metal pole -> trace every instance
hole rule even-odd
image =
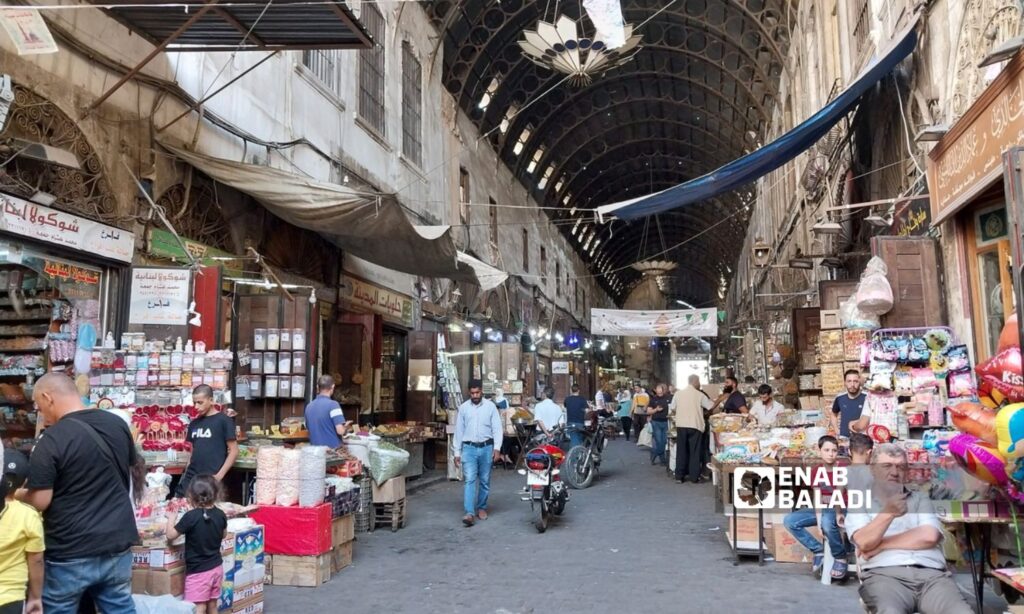
[[[211,0],[206,4],[175,31],[154,48],[146,57],[124,75],[108,90],[84,109],[81,119],[87,118],[90,114],[94,110],[143,69],[149,62],[166,49],[168,45],[176,40],[190,28],[209,11],[214,7],[218,0]]]

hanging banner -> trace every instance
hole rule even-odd
[[[29,202],[11,195],[0,193],[0,230],[49,243],[68,247],[123,262],[132,262],[135,240],[133,233]]]
[[[19,55],[58,53],[58,47],[39,10],[28,8],[2,8],[0,12],[0,22],[14,43]]]
[[[658,311],[641,311],[592,309],[591,333],[595,335],[609,335],[633,337],[675,337],[679,336],[716,337],[718,333],[717,324],[717,311],[714,307],[705,309]]]
[[[175,326],[187,324],[191,273],[189,269],[165,268],[133,268],[132,273],[129,324]]]

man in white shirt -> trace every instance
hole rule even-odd
[[[784,406],[773,398],[773,391],[771,386],[767,384],[761,384],[757,390],[758,400],[753,403],[749,415],[756,419],[758,426],[773,426],[781,413],[784,411]]]
[[[673,395],[669,408],[674,414],[673,421],[677,432],[675,477],[677,482],[682,483],[688,479],[694,483],[701,483],[701,450],[705,428],[704,411],[712,408],[712,402],[700,389],[700,381],[698,375],[690,375],[688,380],[689,386]]]
[[[541,401],[534,407],[534,417],[543,431],[548,435],[555,428],[566,421],[563,409],[554,400],[555,390],[550,386],[545,386],[542,391],[541,396]]]
[[[465,482],[464,489],[464,512],[463,523],[468,527],[473,526],[477,518],[485,521],[488,516],[487,509],[492,464],[499,459],[503,438],[503,425],[496,406],[489,400],[483,398],[482,383],[478,380],[471,380],[468,385],[470,398],[459,407],[453,441],[455,465],[462,467]]]
[[[869,610],[881,614],[915,613],[969,614],[974,611],[964,600],[952,576],[947,569],[941,545],[942,539],[941,526],[929,499],[920,492],[910,492],[904,487],[908,469],[906,451],[893,444],[883,444],[875,448],[871,466],[874,480],[871,489],[872,506],[868,509],[850,510],[845,522],[846,531],[857,547],[861,581],[860,595]]]

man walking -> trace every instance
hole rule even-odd
[[[578,385],[574,384],[571,388],[571,395],[566,398],[564,403],[566,411],[566,423],[569,431],[570,441],[570,447],[574,447],[583,444],[584,440],[583,434],[588,406],[587,400],[583,397],[579,395],[580,389]]]
[[[304,415],[311,445],[322,446],[336,448],[341,445],[341,437],[347,432],[348,424],[343,414],[340,404],[332,398],[335,386],[334,378],[330,375],[322,375],[318,380],[318,396],[306,407]]]
[[[690,375],[688,379],[688,387],[676,393],[671,402],[675,413],[674,420],[677,435],[676,446],[676,462],[675,473],[676,481],[682,483],[688,479],[694,483],[701,483],[701,447],[706,426],[704,418],[704,411],[711,408],[712,403],[700,389],[700,381],[698,375]]]
[[[455,433],[453,439],[455,465],[463,467],[464,481],[464,526],[472,527],[476,519],[487,520],[487,507],[492,464],[497,461],[500,453],[503,436],[502,422],[496,407],[492,402],[483,398],[481,380],[472,380],[469,384],[469,399],[459,407]]]
[[[634,435],[634,440],[638,442],[641,433],[646,423],[647,409],[650,402],[650,397],[641,385],[637,384],[634,390],[634,394],[632,398],[632,407],[631,412]]]
[[[130,430],[122,419],[106,411],[85,410],[74,382],[64,374],[52,373],[43,376],[35,383],[32,398],[48,427],[42,434],[31,456],[27,491],[20,491],[17,497],[42,512],[45,531],[44,575],[42,601],[46,614],[76,614],[83,595],[88,592],[101,612],[135,613],[131,588],[132,558],[130,547],[138,543],[138,534],[129,494],[130,469],[137,457]]]

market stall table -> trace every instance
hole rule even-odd
[[[992,539],[992,530],[994,526],[1013,524],[1013,518],[985,516],[972,518],[968,517],[953,518],[938,516],[941,523],[952,533],[962,526],[968,549],[967,556],[970,568],[975,597],[977,612],[984,612],[984,582],[987,577],[992,577],[1005,582],[998,574],[990,574],[986,572],[986,566],[991,566],[990,555]],[[975,542],[971,535],[976,531],[979,535],[981,556],[979,561],[975,561]]]

